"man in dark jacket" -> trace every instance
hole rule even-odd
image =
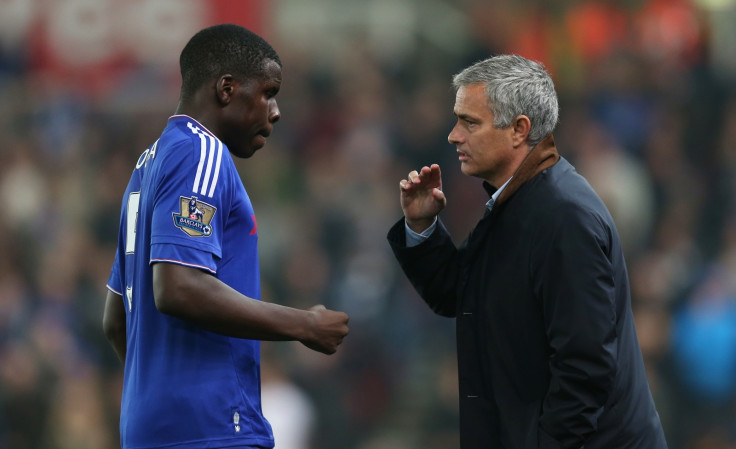
[[[463,174],[481,178],[491,198],[486,205],[486,213],[460,248],[456,248],[438,215],[446,204],[438,164],[413,171],[400,184],[400,196],[404,217],[389,231],[388,239],[404,272],[427,304],[438,314],[456,318],[460,393],[460,436],[462,449],[584,448],[589,449],[665,449],[667,445],[649,388],[634,325],[627,274],[620,240],[611,215],[591,187],[557,151],[552,135],[558,120],[558,103],[552,80],[541,65],[518,56],[501,55],[476,63],[454,77],[456,122],[448,141],[456,146]]]

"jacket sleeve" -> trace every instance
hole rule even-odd
[[[543,318],[550,351],[549,364],[551,376],[540,419],[540,434],[546,434],[558,442],[559,446],[547,442],[540,447],[581,448],[587,437],[597,430],[598,420],[612,388],[617,362],[617,342],[614,274],[610,254],[612,229],[599,214],[575,205],[569,205],[557,210],[537,239],[530,263],[532,267],[531,277],[537,297],[541,299]]]
[[[438,220],[436,229],[425,241],[416,246],[406,247],[406,234],[404,221],[402,217],[390,230],[387,237],[394,254],[405,274],[418,293],[435,313],[443,316],[452,317],[456,315],[457,289],[457,250],[441,220]]]

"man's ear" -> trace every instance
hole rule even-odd
[[[519,146],[526,142],[529,133],[531,128],[531,123],[529,118],[525,115],[518,115],[513,121],[511,126],[513,131],[512,141],[514,146]]]
[[[219,102],[223,105],[227,105],[231,100],[235,88],[234,84],[235,82],[233,76],[229,74],[225,74],[218,78],[215,88],[216,90],[216,96]]]

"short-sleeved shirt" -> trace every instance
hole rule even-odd
[[[127,349],[120,421],[121,442],[124,449],[165,448],[246,448],[254,446],[273,447],[272,429],[260,410],[260,342],[229,337],[211,332],[157,310],[153,296],[152,267],[153,263],[174,263],[205,270],[245,296],[260,300],[260,278],[257,248],[257,225],[252,205],[226,145],[195,120],[187,116],[178,115],[170,118],[160,138],[139,157],[123,199],[117,252],[107,287],[124,298],[126,314]]]

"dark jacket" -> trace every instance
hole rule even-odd
[[[421,296],[437,314],[456,318],[460,400],[460,433],[462,449],[519,449],[546,448],[625,449],[661,449],[667,447],[648,384],[633,321],[628,278],[619,236],[609,212],[585,179],[564,159],[558,157],[551,135],[530,153],[490,213],[481,220],[458,250],[441,222],[433,234],[418,246],[406,248],[403,218],[389,231],[389,242],[403,270]]]

